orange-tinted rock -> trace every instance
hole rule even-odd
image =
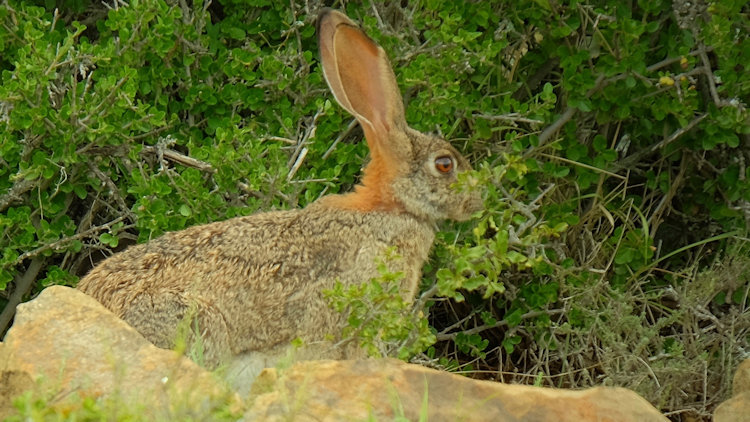
[[[0,371],[0,420],[4,420],[13,413],[13,399],[25,392],[34,388],[34,384],[30,375],[26,372],[9,370],[11,371]]]
[[[750,419],[750,359],[747,359],[739,365],[733,379],[733,397],[717,407],[714,413],[714,422],[744,422]]]
[[[390,420],[401,415],[409,420],[419,420],[424,415],[428,421],[523,421],[527,422],[550,421],[597,421],[628,422],[668,421],[644,399],[628,389],[599,387],[578,391],[553,389],[473,380],[465,377],[392,360],[363,360],[359,361],[325,361],[301,362],[282,372],[272,369],[264,371],[253,386],[252,406],[245,415],[248,421],[279,421],[291,418],[296,421],[328,421],[351,420]]]
[[[739,365],[736,371],[735,375],[733,379],[733,394],[737,394],[745,392],[750,392],[750,359],[746,359]]]
[[[133,402],[149,406],[168,406],[179,400],[191,409],[202,411],[227,400],[238,400],[213,375],[176,352],[155,347],[132,328],[90,297],[74,289],[60,286],[53,286],[44,290],[37,298],[18,307],[14,324],[8,332],[0,349],[0,374],[27,374],[35,381],[42,377],[40,384],[48,390],[68,394],[75,392],[84,397],[108,397],[115,395],[126,403]]]

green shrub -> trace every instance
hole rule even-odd
[[[429,316],[430,329],[422,323],[405,326],[383,313],[392,330],[369,332],[372,348],[405,357],[415,353],[449,367],[509,381],[568,387],[613,384],[634,388],[666,413],[704,417],[728,394],[729,370],[738,362],[749,339],[747,225],[750,220],[750,152],[748,4],[741,1],[694,2],[550,1],[481,2],[430,0],[418,2],[346,3],[346,12],[389,52],[407,104],[407,120],[417,129],[441,133],[477,163],[475,176],[486,189],[486,211],[474,222],[444,225],[425,273],[417,310],[393,306],[408,320],[421,312]],[[7,2],[0,6],[0,264],[0,331],[7,327],[16,305],[49,284],[70,284],[111,251],[184,227],[268,209],[302,206],[327,193],[350,189],[368,152],[352,119],[331,100],[317,63],[314,21],[319,2],[220,1],[184,3],[144,0],[109,8],[93,1],[56,2]],[[367,309],[370,303],[397,303],[385,280],[333,295],[340,308]],[[351,320],[356,325],[373,320],[365,313]]]

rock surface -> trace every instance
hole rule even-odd
[[[428,421],[523,421],[527,422],[550,421],[611,421],[628,422],[668,421],[665,417],[638,395],[627,389],[598,387],[580,391],[571,391],[473,380],[457,375],[392,360],[362,360],[358,361],[322,361],[300,362],[286,370],[266,369],[254,384],[251,397],[252,405],[245,415],[246,421],[287,421],[393,420],[399,415],[411,420],[418,420],[425,415]]]
[[[746,359],[738,366],[737,370],[733,379],[733,390],[734,394],[746,392],[750,392],[750,359]]]
[[[0,345],[0,379],[9,381],[0,395],[5,397],[16,396],[36,383],[30,382],[43,378],[44,393],[49,396],[64,397],[75,391],[79,396],[108,398],[115,395],[126,403],[132,401],[141,405],[167,409],[177,400],[181,400],[193,411],[203,414],[219,403],[238,401],[237,397],[226,389],[214,376],[177,352],[156,348],[132,328],[90,297],[74,289],[60,286],[53,286],[44,290],[37,298],[18,307],[14,324]],[[4,404],[6,414],[10,400],[0,401],[0,417]]]
[[[714,413],[714,422],[744,422],[748,420],[750,413],[750,358],[740,363],[733,379],[733,397],[717,407]]]
[[[28,373],[20,371],[0,371],[0,420],[3,420],[12,414],[13,404],[13,399],[23,393],[34,389],[34,384],[31,377]]]
[[[81,396],[106,400],[113,397],[126,406],[133,404],[162,420],[215,420],[212,416],[217,408],[232,420],[242,413],[243,405],[237,395],[227,390],[224,383],[186,358],[174,352],[155,347],[129,326],[91,298],[73,289],[56,286],[45,290],[35,299],[18,307],[15,323],[0,346],[0,419],[11,414],[11,398],[27,391],[48,398],[47,406],[68,406],[67,397],[81,407]],[[360,360],[356,361],[301,361],[286,369],[268,369],[263,371],[246,402],[245,421],[320,421],[391,420],[401,415],[409,420],[450,421],[612,421],[668,421],[643,399],[630,390],[599,387],[581,391],[571,391],[479,381],[394,360]]]

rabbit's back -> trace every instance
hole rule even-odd
[[[432,227],[410,215],[346,210],[332,210],[316,202],[302,210],[280,211],[258,214],[200,226],[162,236],[145,244],[134,246],[104,261],[80,281],[79,288],[94,297],[133,326],[147,338],[161,347],[171,347],[179,325],[187,320],[195,322],[194,329],[202,335],[206,353],[212,360],[253,350],[264,350],[297,337],[315,341],[337,332],[341,317],[329,308],[321,292],[332,287],[337,280],[347,284],[361,283],[378,276],[376,261],[388,247],[395,247],[401,258],[394,261],[392,270],[405,272],[401,292],[410,300],[416,292],[422,264],[427,257],[434,235]]]

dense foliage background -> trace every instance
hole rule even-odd
[[[72,285],[99,260],[122,247],[189,226],[269,209],[304,206],[325,193],[350,190],[368,153],[356,122],[332,101],[318,65],[314,23],[320,6],[343,9],[389,52],[407,105],[407,120],[418,130],[440,133],[472,159],[486,191],[486,211],[471,223],[445,225],[424,276],[423,293],[413,311],[391,306],[388,291],[377,286],[333,293],[359,313],[352,323],[371,349],[487,379],[562,387],[618,385],[634,389],[675,420],[706,417],[728,394],[734,366],[750,354],[750,257],[747,231],[750,220],[750,40],[750,7],[745,0],[699,1],[572,0],[340,2],[247,0],[171,1],[3,0],[0,9],[0,334],[10,325],[16,305],[52,284]],[[384,266],[384,281],[399,277]],[[367,330],[373,321],[386,330]]]

